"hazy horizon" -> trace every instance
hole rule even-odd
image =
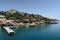
[[[14,9],[20,11],[30,13],[39,14],[46,17],[51,18],[53,18],[60,19],[59,15],[60,17],[59,12],[60,14],[60,0],[0,0],[0,11],[5,11],[10,9]]]

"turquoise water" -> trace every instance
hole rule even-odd
[[[20,27],[22,28],[18,28],[12,29],[16,32],[14,33],[16,34],[12,35],[9,36],[4,30],[0,29],[0,40],[60,40],[60,24],[45,24],[43,25],[39,25],[35,27],[22,27],[24,28]]]

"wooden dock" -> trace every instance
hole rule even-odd
[[[3,27],[7,32],[8,34],[15,33],[10,27]]]

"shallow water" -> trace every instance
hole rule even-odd
[[[0,40],[60,40],[60,24],[42,24],[44,25],[39,25],[35,27],[24,27],[12,29],[16,32],[15,33],[14,35],[8,35],[7,32],[6,32],[0,28]]]

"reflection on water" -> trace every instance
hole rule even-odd
[[[9,35],[6,33],[7,32],[1,29],[0,30],[0,40],[60,40],[60,24],[40,24],[42,25],[38,25],[34,27],[24,27],[16,28],[12,29],[16,32],[15,33],[14,35]]]

